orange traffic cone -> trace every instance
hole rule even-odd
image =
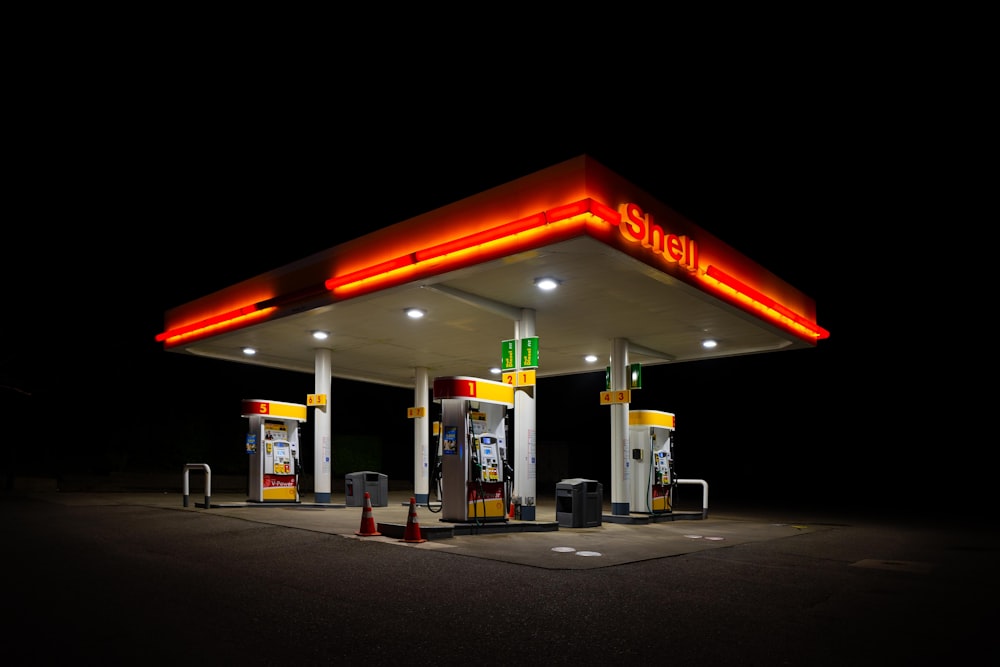
[[[411,496],[410,503],[410,508],[407,522],[404,533],[404,537],[402,541],[410,543],[420,543],[428,541],[422,538],[416,512],[416,505],[415,498]]]
[[[361,523],[359,530],[355,532],[356,535],[363,536],[378,536],[382,534],[377,530],[374,520],[369,492],[365,492],[364,497],[364,505]]]
[[[509,504],[509,509],[508,518],[513,519],[515,518],[515,505],[513,500],[511,500]]]

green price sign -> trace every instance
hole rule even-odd
[[[501,368],[504,372],[516,369],[516,340],[503,340],[501,348]]]
[[[520,340],[521,346],[520,352],[521,364],[521,368],[537,368],[539,363],[538,337],[529,337]]]
[[[637,363],[630,364],[629,381],[629,389],[641,389],[642,385],[642,371],[641,364]]]
[[[502,371],[516,370],[518,368],[529,369],[538,367],[539,354],[537,336],[518,340],[503,340],[501,348],[501,367]],[[520,366],[516,365],[519,358]]]
[[[641,364],[637,363],[632,363],[628,369],[628,383],[629,389],[642,389],[642,371]],[[611,378],[610,367],[605,367],[605,389],[608,390],[611,388]]]

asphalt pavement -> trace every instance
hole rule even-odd
[[[244,495],[229,493],[206,497],[190,494],[179,501],[171,494],[93,495],[91,502],[135,502],[170,508],[186,507],[231,518],[329,534],[354,539],[400,545],[550,569],[592,569],[678,555],[830,529],[820,523],[787,522],[727,514],[703,520],[701,510],[651,515],[636,513],[628,522],[612,515],[606,501],[599,523],[572,512],[560,519],[553,499],[542,499],[531,522],[513,519],[460,522],[442,521],[438,502],[418,506],[411,494],[395,490],[366,509],[360,497],[353,506],[343,502],[317,505],[306,498],[298,503],[249,503]]]
[[[382,506],[247,503],[241,494],[214,494],[207,505],[196,495],[167,492],[63,492],[47,489],[0,493],[7,573],[4,645],[36,664],[66,664],[66,660],[150,665],[198,662],[247,665],[318,664],[500,665],[505,663],[590,665],[607,662],[718,665],[926,665],[990,662],[995,652],[998,534],[987,518],[818,514],[791,506],[783,509],[710,508],[706,518],[566,527],[557,522],[554,503],[539,505],[533,525],[499,531],[454,530],[431,506],[411,506],[409,493],[392,491]]]

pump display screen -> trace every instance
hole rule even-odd
[[[486,445],[491,445],[496,443],[496,438],[492,436],[482,436],[480,440],[481,444]]]

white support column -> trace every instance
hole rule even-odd
[[[416,367],[415,372],[414,406],[419,414],[414,419],[414,492],[415,502],[419,505],[427,505],[429,498],[429,444],[430,440],[428,426],[430,417],[428,368]]]
[[[330,503],[332,498],[331,491],[332,464],[331,447],[331,425],[330,406],[333,400],[331,395],[332,381],[331,350],[319,347],[315,351],[315,369],[314,390],[316,394],[327,394],[326,405],[316,406],[313,411],[314,425],[314,499],[316,503]]]
[[[626,515],[630,514],[629,491],[629,414],[629,405],[625,403],[615,403],[610,405],[611,413],[611,499],[612,515]],[[610,389],[614,391],[627,390],[630,386],[627,370],[629,366],[628,345],[627,339],[615,338],[612,342],[610,365]]]
[[[514,480],[513,495],[521,499],[521,520],[534,521],[536,517],[537,443],[536,411],[537,385],[532,386],[515,387],[514,396]],[[515,338],[519,340],[535,336],[535,312],[531,309],[522,309],[520,319],[515,326]],[[518,355],[517,369],[520,370],[520,351]]]

